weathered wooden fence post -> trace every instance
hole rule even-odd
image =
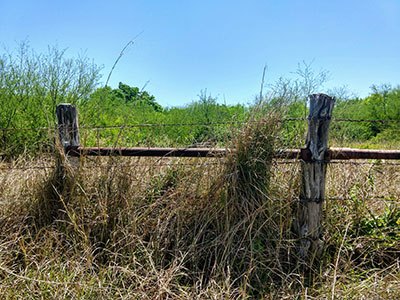
[[[58,122],[58,131],[59,139],[65,155],[68,159],[68,152],[75,150],[80,146],[79,134],[78,119],[76,107],[70,104],[63,103],[56,106],[56,114]],[[70,157],[68,160],[76,167],[79,166],[79,158],[74,158]]]
[[[320,255],[323,245],[321,238],[322,232],[321,224],[322,218],[322,209],[325,196],[325,181],[327,164],[326,157],[328,146],[328,131],[335,99],[325,94],[314,94],[309,96],[310,104],[310,110],[308,120],[308,131],[306,141],[306,148],[301,150],[303,159],[301,162],[302,178],[302,183],[295,221],[295,230],[299,240],[299,257],[302,261],[309,262],[313,260],[316,256]]]

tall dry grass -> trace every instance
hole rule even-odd
[[[310,274],[301,273],[296,264],[296,238],[292,232],[293,206],[298,197],[300,177],[298,164],[273,161],[272,154],[279,145],[279,115],[271,115],[239,130],[232,145],[238,150],[223,159],[120,158],[83,158],[78,168],[70,166],[62,172],[56,168],[42,168],[56,163],[53,158],[23,159],[0,165],[0,295],[7,299],[65,298],[180,299],[243,299],[247,298],[286,299],[361,299],[397,299],[400,295],[399,252],[399,222],[400,168],[375,162],[362,165],[333,164],[329,167],[327,195],[331,200],[326,201],[324,222],[325,256]]]

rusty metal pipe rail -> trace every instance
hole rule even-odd
[[[67,154],[74,157],[87,156],[133,156],[156,157],[223,157],[234,151],[234,149],[220,148],[161,148],[139,147],[67,147]],[[327,151],[325,161],[334,160],[373,159],[400,160],[400,150],[376,150],[362,149],[340,148],[332,148]],[[285,150],[280,150],[275,153],[274,157],[278,159],[301,159],[305,161],[311,161],[311,155],[307,149],[287,149]]]

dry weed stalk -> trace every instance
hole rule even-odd
[[[238,150],[224,160],[129,158],[85,158],[77,172],[42,169],[1,169],[0,180],[3,184],[0,190],[0,294],[9,297],[80,298],[207,299],[264,297],[268,299],[280,298],[284,299],[314,297],[359,298],[360,292],[372,298],[377,297],[396,298],[400,293],[398,265],[400,246],[395,239],[386,240],[365,231],[369,220],[373,220],[389,209],[388,202],[371,203],[366,200],[381,192],[398,206],[400,179],[398,168],[381,165],[330,165],[328,175],[325,232],[327,244],[324,266],[313,284],[306,291],[304,279],[292,265],[292,251],[295,243],[291,231],[291,207],[297,197],[299,184],[298,165],[277,164],[272,158],[279,131],[277,116],[272,115],[267,119],[251,122],[238,133],[234,146]],[[41,166],[38,160],[19,161],[21,167]],[[347,197],[349,201],[329,201],[336,197]],[[383,229],[377,233],[389,234]],[[70,175],[61,178],[61,173]]]

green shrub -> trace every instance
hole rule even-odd
[[[49,47],[47,54],[38,54],[31,49],[27,42],[21,44],[14,52],[5,52],[0,57],[0,128],[2,128],[2,134],[0,142],[0,152],[7,156],[14,156],[26,151],[31,152],[36,150],[44,144],[50,144],[53,138],[52,133],[45,130],[37,130],[42,127],[54,128],[55,122],[55,109],[58,103],[66,102],[76,104],[88,99],[96,86],[100,77],[100,68],[85,57],[71,58],[66,57],[66,50],[61,50],[56,47]]]

